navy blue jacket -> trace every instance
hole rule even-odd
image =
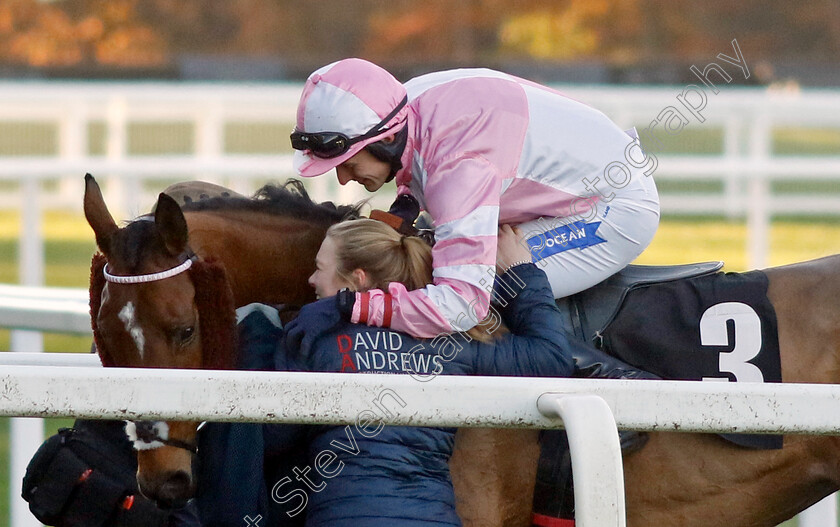
[[[199,437],[199,493],[196,500],[204,527],[287,526],[349,526],[353,527],[459,525],[447,463],[453,448],[455,428],[383,427],[376,417],[389,410],[399,411],[400,401],[388,395],[370,405],[367,421],[356,426],[262,425],[243,423],[207,423]],[[374,373],[408,373],[426,380],[438,374],[570,376],[573,367],[568,351],[574,345],[559,328],[559,317],[546,276],[533,264],[520,265],[500,279],[495,291],[503,307],[498,310],[512,333],[487,345],[457,334],[424,341],[386,329],[347,324],[341,320],[333,298],[307,305],[284,332],[270,307],[259,305],[239,323],[240,369]]]
[[[267,451],[275,456],[305,440],[309,443],[307,464],[290,473],[285,483],[273,486],[272,499],[287,506],[287,512],[305,509],[307,526],[353,527],[459,525],[448,467],[454,444],[455,428],[381,426],[381,419],[388,411],[398,411],[401,404],[397,394],[391,394],[372,404],[363,422],[347,426],[266,425],[265,444]],[[499,311],[511,333],[490,343],[480,343],[461,333],[423,340],[385,329],[342,322],[333,297],[305,306],[296,319],[288,325],[275,356],[277,370],[296,371],[409,374],[426,378],[440,374],[470,374],[508,376],[570,376],[574,365],[566,351],[571,345],[560,328],[559,314],[545,274],[533,264],[523,264],[502,276],[495,289],[503,306]]]

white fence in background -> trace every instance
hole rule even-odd
[[[301,85],[268,84],[262,85],[164,83],[54,83],[0,82],[0,181],[18,182],[0,193],[0,208],[66,208],[81,211],[82,174],[89,171],[103,181],[108,202],[116,216],[127,218],[146,211],[164,185],[175,180],[207,179],[247,193],[266,180],[281,180],[293,176],[288,135],[292,128]],[[749,246],[751,268],[766,264],[768,222],[771,214],[839,214],[840,193],[827,192],[812,182],[840,182],[840,91],[772,91],[762,88],[742,88],[719,84],[719,93],[704,92],[704,101],[687,87],[646,88],[587,86],[557,86],[562,92],[604,111],[623,128],[638,127],[645,148],[659,159],[654,176],[660,182],[713,182],[721,190],[662,192],[663,212],[748,216],[751,232]],[[331,176],[306,181],[315,198],[349,203],[369,195],[357,185],[339,187]],[[828,144],[806,155],[779,151],[779,135],[828,133]],[[812,183],[798,192],[771,192],[772,183],[781,180]],[[686,143],[682,154],[662,153],[657,141]],[[376,206],[388,206],[389,196],[376,196]],[[692,139],[712,144],[700,149],[692,148]],[[41,191],[35,181],[58,181]],[[690,112],[679,100],[693,101],[696,110]]]

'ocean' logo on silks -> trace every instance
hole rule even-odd
[[[572,223],[555,228],[529,238],[527,241],[532,253],[532,258],[534,262],[547,258],[555,254],[575,248],[581,249],[607,241],[596,234],[601,222],[586,223],[582,221],[577,221]]]

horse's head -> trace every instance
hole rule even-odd
[[[141,217],[122,228],[118,227],[108,211],[97,183],[89,174],[86,179],[84,209],[86,218],[94,232],[101,254],[94,257],[91,276],[91,313],[95,342],[104,366],[124,367],[229,369],[235,365],[234,308],[222,266],[200,260],[189,248],[187,222],[177,203],[165,194],[160,195],[153,216]],[[194,493],[193,461],[198,422],[141,423],[129,423],[127,429],[138,450],[138,483],[143,494],[163,505],[171,506],[181,504]]]

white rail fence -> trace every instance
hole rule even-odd
[[[624,490],[617,428],[653,431],[840,434],[840,414],[833,411],[840,400],[840,386],[807,384],[705,383],[699,382],[497,378],[443,376],[421,383],[408,376],[366,376],[316,373],[101,369],[96,355],[22,352],[0,354],[0,416],[71,417],[279,422],[355,423],[360,411],[375,408],[388,425],[489,426],[532,428],[565,427],[569,436],[576,482],[577,517],[580,527],[624,525]],[[55,330],[88,334],[87,291],[6,286],[0,288],[0,327]],[[41,439],[20,435],[12,448],[12,527],[36,525],[18,494],[24,468]],[[799,517],[799,527],[836,527],[836,498],[831,496]],[[55,315],[64,311],[61,320],[45,322],[45,314]],[[41,304],[43,311],[31,306],[31,301]],[[12,308],[17,301],[24,307],[18,311]]]
[[[81,211],[82,174],[89,171],[104,181],[107,200],[116,215],[127,218],[147,210],[165,182],[188,179],[207,179],[248,193],[259,183],[293,176],[288,135],[292,128],[301,85],[182,84],[150,83],[30,83],[0,82],[0,184],[11,185],[0,194],[0,208],[66,208]],[[604,111],[622,127],[637,126],[647,150],[658,157],[658,167],[653,176],[662,183],[713,183],[714,190],[663,189],[662,205],[665,212],[748,216],[751,233],[749,242],[750,268],[766,265],[768,224],[771,214],[834,215],[840,213],[840,192],[826,192],[826,185],[840,181],[840,91],[780,92],[720,85],[718,94],[689,87],[652,88],[557,86],[564,93]],[[315,198],[351,202],[368,195],[357,185],[339,187],[330,176],[307,181]],[[805,155],[790,149],[797,137],[811,134],[829,138]],[[782,192],[772,188],[777,181],[800,183],[805,179],[809,185]],[[660,144],[682,143],[677,152],[661,148]],[[377,196],[377,206],[388,205],[388,195]],[[782,149],[780,135],[794,140]],[[41,189],[41,181],[58,182]]]
[[[625,526],[622,465],[616,428],[653,431],[839,434],[840,416],[834,410],[840,402],[840,385],[734,384],[663,381],[648,382],[586,379],[500,378],[445,376],[421,383],[408,376],[365,376],[342,374],[271,372],[239,372],[76,368],[52,368],[16,365],[6,367],[0,375],[0,416],[64,416],[121,419],[156,419],[353,424],[362,410],[374,411],[385,424],[433,426],[491,426],[530,428],[555,428],[565,425],[570,437],[576,481],[577,521],[581,527]]]

